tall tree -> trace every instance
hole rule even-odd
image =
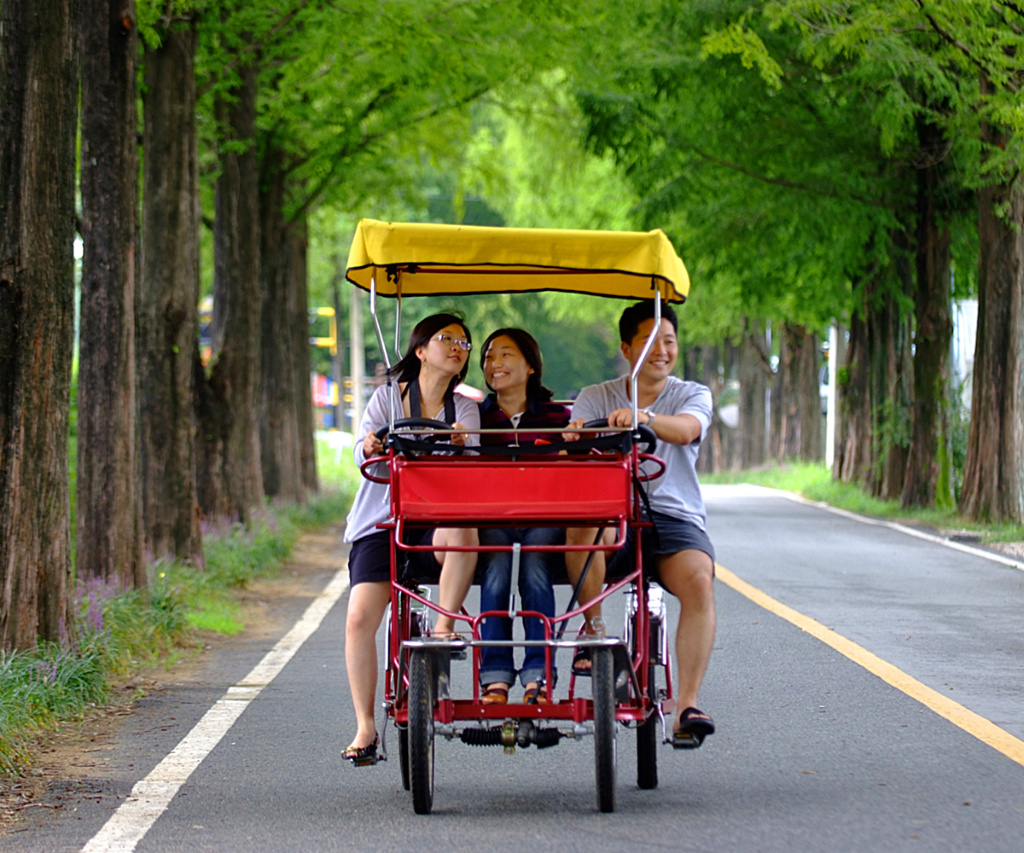
[[[687,311],[687,335],[705,345],[738,340],[745,319],[778,329],[784,324],[815,330],[848,310],[850,282],[887,254],[883,236],[906,189],[878,151],[878,133],[865,132],[870,116],[864,100],[848,98],[849,82],[819,72],[797,53],[798,41],[792,34],[760,26],[770,56],[780,58],[769,81],[759,80],[734,57],[716,61],[709,52],[729,53],[728,43],[704,39],[750,10],[755,4],[741,2],[682,4],[653,0],[636,4],[603,4],[604,22],[594,19],[600,33],[580,42],[605,45],[611,32],[625,33],[609,58],[603,50],[580,58],[574,80],[588,124],[587,133],[596,151],[613,153],[641,200],[637,206],[643,226],[661,225],[671,233],[691,269],[694,290]],[[820,412],[818,382],[782,377],[777,380],[797,396],[772,411]],[[741,440],[747,460],[763,443],[760,416],[754,419],[752,401],[741,404],[740,431],[757,430]],[[744,370],[743,396],[763,379],[764,370]],[[780,361],[780,372],[798,367],[788,359]],[[865,256],[864,246],[876,246],[877,257]]]
[[[766,331],[757,319],[743,318],[744,333],[740,346],[738,375],[739,383],[739,405],[738,424],[740,432],[739,462],[742,468],[754,468],[763,465],[767,458],[768,446],[768,414],[766,405],[768,401],[769,378],[772,374]]]
[[[820,395],[820,345],[817,336],[805,327],[798,324],[782,323],[778,330],[780,341],[778,394],[773,396],[772,415],[779,417],[775,448],[776,459],[796,459],[807,461],[817,461],[823,458],[822,447],[823,426],[820,408],[805,404],[816,394]]]
[[[260,314],[261,310],[258,163],[256,147],[257,69],[247,61],[237,71],[232,86],[218,92],[216,108],[220,127],[219,174],[216,187],[216,212],[214,230],[214,310],[212,328],[213,356],[208,392],[216,397],[219,405],[203,408],[203,439],[205,446],[201,499],[204,513],[212,517],[229,517],[248,523],[252,510],[263,505],[264,486],[260,463]]]
[[[308,353],[297,341],[308,339],[304,246],[308,215],[324,203],[373,215],[366,198],[395,198],[424,160],[454,152],[454,142],[465,134],[464,108],[493,87],[551,63],[568,31],[564,24],[567,5],[560,0],[546,4],[543,17],[531,0],[438,3],[408,0],[387,4],[364,0],[347,5],[342,16],[333,6],[298,1],[270,6],[262,16],[240,6],[236,22],[250,33],[248,53],[259,53],[261,105],[260,116],[262,239],[261,274],[264,282],[262,455],[266,493],[290,498],[315,485],[311,406],[308,388]],[[518,48],[510,50],[510,33]]]
[[[882,5],[870,2],[845,4],[842,8],[816,0],[779,0],[762,7],[775,26],[794,24],[802,34],[805,54],[821,65],[831,57],[857,57],[861,68],[891,69],[897,56],[904,74],[890,76],[896,84],[875,92],[877,124],[891,126],[890,135],[907,131],[924,118],[942,129],[956,148],[981,151],[973,162],[963,155],[957,160],[963,186],[979,189],[979,302],[986,306],[979,315],[970,436],[961,509],[972,516],[1022,519],[1024,510],[1024,431],[1020,427],[1022,352],[1019,343],[1024,323],[1020,284],[1024,271],[1015,233],[1022,225],[1015,197],[1020,191],[1020,167],[1024,154],[1024,119],[1019,108],[1024,67],[1024,12],[1018,3],[982,0],[953,4],[908,0]],[[922,495],[921,473],[913,468],[903,499],[914,501]],[[916,380],[915,392],[936,388],[936,370],[927,368],[930,377]],[[920,329],[928,337],[946,322],[932,313]],[[923,97],[904,99],[905,75],[910,75]],[[744,54],[753,61],[764,58],[756,46]],[[941,270],[934,253],[922,263]],[[927,459],[927,449],[913,454],[918,461]],[[915,426],[915,445],[925,447],[919,437]],[[932,346],[924,339],[925,358]],[[922,411],[923,420],[938,421]],[[740,38],[747,50],[754,43]],[[941,229],[931,232],[941,240]]]
[[[949,200],[956,194],[948,189],[948,147],[944,133],[933,123],[923,118],[918,121],[920,159],[917,171],[916,286],[914,292],[914,384],[912,430],[901,502],[904,507],[940,505],[952,509],[953,501],[950,459],[949,372],[950,349],[953,333],[951,298],[951,238]]]
[[[136,74],[138,43],[133,0],[82,0],[82,82],[81,179],[83,248],[79,345],[77,507],[76,559],[79,578],[119,579],[126,587],[145,587],[146,577],[142,551],[136,423],[135,304],[139,264],[137,103]]]
[[[5,0],[0,7],[0,644],[5,648],[30,648],[40,639],[58,641],[74,635],[71,578],[68,436],[74,312],[75,152],[79,71],[78,3],[73,0]]]
[[[269,141],[263,153],[260,204],[261,221],[262,357],[261,442],[263,471],[268,495],[287,501],[301,500],[305,493],[302,463],[304,436],[299,407],[309,409],[309,374],[299,375],[299,351],[306,352],[308,365],[308,309],[304,298],[305,282],[298,283],[293,276],[289,248],[293,237],[285,221],[287,183],[284,165],[284,153]]]
[[[979,241],[981,248],[979,262],[979,317],[975,358],[971,420],[961,511],[973,517],[1024,522],[1024,325],[1024,186],[1019,161],[1007,165],[1002,180],[990,182],[978,192]],[[1006,151],[1010,142],[1007,129],[986,121],[983,126],[983,142],[997,150]]]
[[[908,256],[902,252],[893,268],[886,266],[870,271],[856,284],[849,324],[849,341],[841,371],[840,432],[834,464],[834,475],[845,482],[857,483],[875,495],[891,500],[899,499],[902,492],[909,444],[910,402],[913,379],[911,352],[911,319],[902,304],[908,301],[913,278]],[[901,228],[892,240],[898,245],[906,236]]]
[[[137,330],[142,483],[146,549],[155,556],[173,555],[186,560],[202,561],[196,476],[197,456],[194,402],[198,339],[197,307],[199,287],[199,196],[195,73],[196,30],[192,19],[169,18],[158,22],[159,43],[146,45],[144,56],[144,83],[143,262],[137,306]]]

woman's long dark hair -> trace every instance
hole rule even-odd
[[[516,345],[534,372],[528,377],[526,393],[528,402],[547,402],[553,398],[553,392],[542,384],[543,363],[539,344],[531,334],[521,328],[510,327],[497,329],[489,335],[482,346],[480,363],[482,369],[490,345],[497,338],[503,336],[509,337]]]
[[[472,341],[470,331],[465,322],[465,317],[459,312],[453,313],[440,313],[428,316],[416,324],[410,336],[410,340],[405,354],[401,360],[391,367],[388,377],[407,383],[417,380],[420,372],[421,363],[415,352],[420,346],[428,346],[431,339],[448,325],[460,325],[464,332],[467,340]],[[465,380],[469,366],[468,357],[461,372],[453,378],[449,386],[449,392]]]

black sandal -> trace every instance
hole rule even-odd
[[[689,707],[681,712],[679,728],[674,730],[671,739],[672,746],[676,749],[694,749],[701,746],[705,737],[715,732],[715,724],[710,717],[695,707]]]
[[[572,662],[572,674],[577,677],[591,677],[591,660],[590,649],[585,647],[576,647]]]
[[[376,764],[380,759],[377,753],[377,749],[380,742],[379,734],[375,734],[374,741],[369,745],[362,747],[357,747],[353,745],[349,745],[342,753],[344,759],[349,760],[357,767],[372,766]]]

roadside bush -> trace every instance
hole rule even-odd
[[[149,588],[124,591],[117,579],[107,582],[96,580],[78,585],[79,609],[76,642],[63,644],[43,644],[28,652],[0,652],[0,774],[11,776],[28,760],[38,732],[54,728],[62,721],[80,720],[90,708],[108,701],[112,684],[144,668],[168,660],[195,646],[199,629],[231,633],[242,629],[236,591],[255,578],[274,575],[303,531],[320,528],[345,517],[358,474],[352,465],[338,467],[327,491],[302,505],[271,507],[252,525],[203,530],[205,567],[197,568],[160,560],[149,567]]]

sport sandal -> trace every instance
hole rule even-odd
[[[500,682],[484,686],[484,691],[481,696],[481,703],[484,705],[504,705],[508,703],[509,688],[500,686]]]
[[[355,767],[374,766],[380,759],[377,752],[380,740],[379,734],[375,734],[373,742],[366,746],[362,747],[357,747],[353,744],[346,747],[342,754],[344,759],[351,761]]]
[[[523,700],[523,704],[534,705],[546,705],[549,701],[547,686],[543,680],[532,686],[525,689]]]
[[[671,742],[674,749],[694,749],[701,746],[705,737],[715,732],[715,724],[710,717],[695,707],[688,707],[680,713],[679,727],[673,731]]]

